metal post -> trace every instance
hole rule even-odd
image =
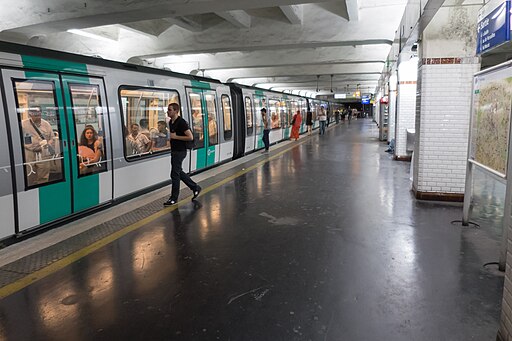
[[[471,204],[472,192],[473,168],[473,164],[469,160],[471,157],[471,148],[473,124],[473,110],[475,110],[474,106],[475,86],[475,75],[473,78],[471,94],[470,114],[469,125],[468,143],[466,163],[467,163],[466,170],[465,188],[464,195],[464,199],[462,219],[462,226],[468,226],[469,222],[469,213]]]
[[[506,261],[508,238],[508,230],[510,225],[511,219],[511,206],[512,186],[512,182],[508,180],[508,173],[510,175],[512,162],[508,162],[507,173],[506,190],[504,210],[502,238],[501,242],[499,264],[499,271],[505,271],[506,265]],[[511,151],[510,140],[511,140],[509,137],[509,158],[510,156],[510,149]]]
[[[472,192],[472,180],[473,166],[471,162],[467,161],[465,186],[464,199],[462,219],[462,225],[464,226],[468,226],[469,222],[469,214],[471,202]]]
[[[507,164],[506,183],[506,188],[503,223],[502,237],[500,250],[499,269],[501,271],[505,271],[506,267],[507,250],[508,240],[508,230],[510,226],[511,220],[511,215],[512,185],[512,181],[509,181],[510,175],[512,172],[512,162],[510,161],[512,148],[511,130],[512,128],[512,120],[509,119],[508,146]]]

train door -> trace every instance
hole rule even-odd
[[[219,154],[217,150],[219,144],[218,119],[216,104],[216,95],[215,91],[195,88],[188,88],[187,93],[189,101],[191,120],[191,129],[194,136],[195,144],[191,159],[191,171],[202,169],[213,165],[219,161]]]
[[[280,99],[274,98],[273,99],[269,99],[268,112],[267,111],[270,121],[270,128],[271,130],[269,135],[270,143],[272,144],[279,141],[283,139],[282,124],[282,111]]]
[[[2,218],[2,223],[0,226],[0,239],[16,234],[15,227],[15,214],[12,178],[13,175],[11,167],[11,150],[9,141],[13,139],[8,134],[7,125],[5,120],[6,116],[3,111],[3,103],[0,95],[0,215]]]
[[[269,108],[267,108],[267,104],[265,96],[258,94],[254,94],[254,105],[255,111],[254,109],[255,119],[256,131],[254,135],[256,149],[260,149],[264,147],[264,144],[262,139],[264,127],[261,113],[261,109],[266,107],[267,113],[267,121],[270,122],[270,114]],[[269,122],[269,128],[270,124]]]
[[[62,218],[72,213],[72,185],[70,165],[70,152],[68,140],[68,135],[61,84],[58,74],[53,73],[9,70],[2,70],[5,94],[8,109],[9,125],[12,135],[13,159],[15,167],[17,210],[17,233]]]
[[[105,92],[102,79],[76,76],[62,76],[63,89],[66,105],[66,115],[69,130],[68,139],[71,145],[70,150],[73,208],[74,213],[108,202],[112,199],[112,157],[110,130]]]
[[[234,146],[233,135],[233,116],[231,102],[231,97],[226,93],[219,93],[220,99],[219,107],[220,109],[220,116],[221,120],[218,125],[220,134],[219,137],[220,141],[220,145],[218,149],[218,161],[222,161],[230,159],[233,157]]]
[[[301,112],[302,120],[300,131],[301,134],[305,132],[307,129],[306,123],[307,113],[307,107],[306,100],[301,98],[300,100],[299,98],[299,106],[298,110],[302,111]]]
[[[256,142],[254,137],[255,133],[255,125],[252,101],[249,96],[244,96],[244,105],[246,118],[245,122],[246,122],[245,126],[246,132],[245,151],[246,153],[255,150],[255,142]]]

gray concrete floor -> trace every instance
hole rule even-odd
[[[15,340],[383,340],[494,340],[497,333],[503,284],[503,276],[482,267],[485,262],[497,261],[496,237],[483,227],[474,229],[452,225],[451,221],[461,219],[462,205],[416,201],[410,192],[409,163],[392,161],[384,144],[378,142],[376,126],[369,120],[355,120],[351,124],[334,127],[324,136],[314,136],[295,148],[224,185],[206,193],[195,203],[188,203],[49,276],[0,301],[0,339]]]

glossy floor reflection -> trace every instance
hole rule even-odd
[[[325,136],[316,136],[277,158],[200,197],[198,202],[186,204],[151,224],[125,236],[64,269],[0,301],[0,339],[17,340],[385,340],[494,340],[497,332],[503,283],[503,278],[489,273],[482,267],[493,248],[474,237],[474,231],[454,226],[449,222],[461,218],[462,205],[416,202],[409,190],[409,163],[395,162],[384,151],[387,147],[376,140],[377,129],[369,119],[330,129]]]

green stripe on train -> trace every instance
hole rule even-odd
[[[87,75],[88,73],[87,67],[85,64],[75,63],[67,61],[51,59],[44,58],[36,56],[21,56],[24,67],[29,68],[42,69],[46,71],[62,72],[66,72],[82,74]]]
[[[207,166],[210,166],[214,164],[215,162],[215,157],[216,153],[215,150],[215,146],[209,146],[209,147],[207,151]]]
[[[191,80],[191,85],[192,87],[202,89],[211,90],[210,83],[193,80]]]

